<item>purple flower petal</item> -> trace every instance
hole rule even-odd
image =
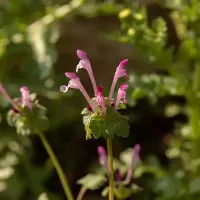
[[[80,50],[77,50],[77,56],[78,56],[80,60],[88,59],[87,55],[84,51]]]

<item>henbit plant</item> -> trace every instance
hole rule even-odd
[[[10,102],[13,108],[8,112],[7,119],[9,125],[15,127],[17,131],[18,134],[24,135],[37,134],[40,138],[55,168],[56,169],[62,185],[66,196],[68,200],[73,200],[74,198],[65,175],[53,151],[45,137],[43,133],[44,131],[48,129],[48,119],[46,116],[46,109],[42,106],[41,106],[36,98],[36,94],[30,94],[30,92],[27,86],[24,86],[20,88],[21,96],[21,98],[12,99],[8,94],[7,92],[1,83],[0,84],[0,91],[4,96],[6,98],[8,102]]]
[[[79,89],[85,98],[89,105],[82,111],[83,117],[83,122],[85,126],[86,134],[86,139],[89,139],[93,137],[96,139],[100,138],[101,136],[105,138],[107,142],[108,155],[109,175],[109,199],[112,200],[114,199],[114,182],[113,161],[112,144],[112,140],[115,135],[123,137],[127,137],[129,133],[129,128],[128,119],[124,116],[121,115],[118,111],[118,109],[125,108],[125,104],[127,103],[126,95],[126,91],[128,88],[128,84],[122,84],[118,90],[116,101],[114,101],[113,96],[116,84],[118,79],[122,77],[127,77],[127,73],[125,67],[128,61],[127,59],[121,61],[116,70],[111,87],[109,97],[104,97],[103,92],[103,86],[97,86],[91,65],[90,61],[86,53],[81,50],[77,50],[77,55],[80,60],[79,64],[77,66],[76,71],[78,72],[79,69],[84,68],[88,73],[91,80],[94,91],[94,97],[90,98],[87,92],[82,84],[80,80],[75,73],[71,72],[66,72],[65,74],[70,80],[68,85],[62,85],[60,88],[61,91],[65,93],[70,89],[68,88]]]

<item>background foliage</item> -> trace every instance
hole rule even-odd
[[[111,0],[101,1],[90,0],[86,1],[76,0],[69,1],[57,0],[31,0],[17,1],[0,1],[0,79],[12,97],[19,96],[19,88],[23,85],[29,86],[31,91],[38,94],[41,104],[47,106],[47,114],[50,120],[50,128],[45,133],[64,169],[76,194],[77,194],[80,186],[75,182],[90,171],[98,171],[98,166],[96,149],[99,144],[104,145],[103,141],[85,141],[85,134],[80,113],[85,104],[81,96],[76,92],[70,92],[66,95],[62,95],[59,91],[59,86],[67,81],[64,76],[64,72],[73,70],[78,62],[75,55],[76,49],[84,49],[92,60],[94,70],[98,80],[109,89],[113,73],[119,61],[124,58],[128,58],[130,74],[128,97],[129,104],[127,109],[122,113],[129,116],[131,129],[129,139],[114,139],[114,145],[115,149],[114,154],[117,159],[124,148],[133,147],[135,143],[140,143],[142,148],[141,157],[142,162],[134,172],[134,182],[142,188],[128,198],[149,200],[200,199],[200,173],[199,169],[200,161],[200,102],[200,62],[199,58],[200,38],[199,26],[200,16],[200,4],[198,0],[134,0],[115,1]],[[0,199],[15,200],[32,199],[46,200],[46,198],[57,200],[63,199],[63,190],[51,163],[38,138],[34,136],[26,137],[17,135],[15,129],[9,127],[6,120],[6,114],[9,109],[9,105],[1,95],[0,98]],[[86,198],[97,198],[101,191],[97,190],[96,192],[88,192]],[[88,89],[90,89],[86,76],[80,74],[81,78]]]

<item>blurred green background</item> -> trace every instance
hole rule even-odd
[[[130,117],[129,118],[131,128],[129,138],[114,138],[114,156],[118,157],[121,152],[137,143],[141,144],[141,157],[142,163],[135,171],[133,181],[143,189],[134,193],[129,199],[152,200],[200,200],[200,67],[200,33],[199,29],[200,15],[200,4],[198,0],[73,0],[0,0],[0,80],[13,98],[20,96],[19,89],[22,85],[27,85],[33,93],[37,93],[41,104],[47,108],[47,114],[50,121],[50,128],[45,134],[65,172],[75,195],[77,195],[80,187],[77,183],[78,179],[99,167],[97,151],[97,145],[105,145],[105,140],[85,140],[85,132],[80,113],[86,105],[85,100],[78,91],[71,90],[66,94],[62,94],[59,90],[60,85],[67,84],[68,81],[64,75],[65,71],[74,71],[79,61],[76,55],[76,50],[81,49],[87,52],[92,64],[97,83],[104,86],[106,94],[108,94],[115,70],[119,62],[124,58],[129,58],[128,69],[129,73],[128,108],[122,113]],[[64,200],[64,193],[59,180],[50,160],[38,137],[33,135],[28,137],[17,135],[15,129],[8,126],[6,119],[6,114],[10,107],[1,94],[0,99],[0,200],[36,200],[42,192],[46,192],[50,200]],[[88,91],[92,94],[92,88],[86,72],[82,70],[79,77]],[[101,189],[87,192],[84,199],[103,199]]]

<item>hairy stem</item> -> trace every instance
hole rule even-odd
[[[113,166],[113,160],[112,145],[112,141],[111,139],[107,139],[107,144],[108,156],[109,172],[109,200],[114,200],[114,181]]]
[[[43,134],[41,133],[38,134],[48,154],[56,170],[61,182],[63,188],[67,199],[70,200],[74,200],[74,197],[73,196],[70,188],[66,177],[61,167],[59,162],[56,157],[50,145]]]

